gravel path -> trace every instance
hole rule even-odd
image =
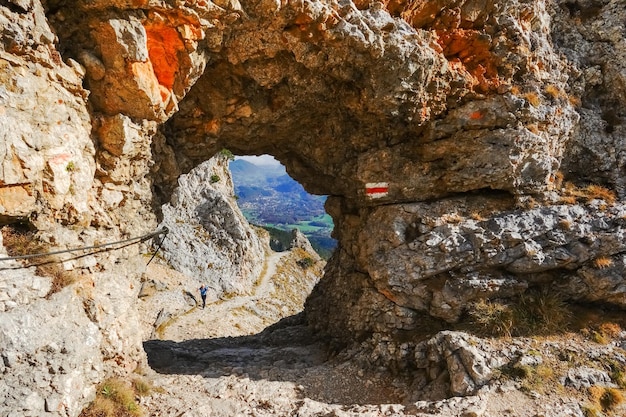
[[[284,276],[294,271],[293,267],[303,254],[283,253],[268,255],[266,271],[251,295],[212,302],[204,309],[189,305],[185,292],[197,291],[197,283],[158,264],[150,267],[149,274],[163,289],[141,299],[141,308],[146,325],[150,327],[165,304],[178,313],[158,338],[145,337],[144,345],[150,369],[140,370],[155,388],[150,396],[140,398],[142,406],[150,417],[220,417],[247,416],[270,417],[286,416],[303,417],[409,416],[424,417],[584,417],[581,408],[585,401],[585,391],[543,386],[545,392],[524,391],[520,382],[506,380],[486,386],[473,396],[452,398],[440,401],[416,401],[415,393],[419,391],[419,382],[392,378],[389,374],[363,369],[355,364],[328,357],[323,343],[315,339],[303,322],[301,314],[284,315],[285,290],[294,295],[294,288],[286,288]],[[585,357],[597,356],[611,347],[592,347],[579,335],[573,338],[537,340],[524,339],[501,340],[502,348],[513,345],[523,349],[530,349],[547,360],[560,362],[552,357],[555,351],[568,351],[575,348]],[[626,411],[623,406],[614,416]]]
[[[324,346],[311,335],[299,314],[283,317],[284,308],[278,300],[282,299],[284,287],[279,276],[299,259],[292,252],[269,253],[264,271],[251,295],[209,302],[204,309],[186,304],[183,293],[194,291],[196,283],[162,265],[150,265],[149,276],[169,289],[142,299],[143,315],[148,318],[155,316],[157,311],[166,303],[179,312],[160,333],[160,337],[143,342],[151,369],[146,371],[146,375],[159,390],[141,400],[149,416],[224,416],[255,415],[262,416],[309,415],[362,404],[380,411],[381,404],[400,402],[405,394],[389,377],[381,375],[367,375],[353,364],[328,362]],[[289,288],[289,295],[293,294],[294,288]],[[302,304],[307,294],[302,294]]]
[[[203,310],[200,305],[191,307],[182,314],[171,320],[168,324],[160,333],[160,339],[179,341],[203,338],[215,338],[231,336],[239,336],[257,333],[268,325],[277,321],[281,318],[278,312],[271,314],[258,314],[259,306],[268,303],[269,294],[275,289],[272,279],[276,272],[277,266],[289,252],[273,252],[266,259],[266,265],[251,294],[227,299],[219,299],[212,302],[208,301],[206,306]],[[194,294],[197,298],[199,302],[199,294]]]

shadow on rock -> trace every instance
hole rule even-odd
[[[303,397],[327,403],[346,404],[378,404],[401,403],[407,388],[389,375],[368,373],[352,363],[329,360],[324,343],[314,337],[300,314],[285,319],[256,335],[213,339],[198,339],[179,342],[160,340],[151,340],[144,342],[149,364],[155,371],[164,374],[196,374],[208,378],[217,378],[230,375],[258,380],[269,380],[291,382],[295,384]]]

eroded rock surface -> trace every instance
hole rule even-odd
[[[181,176],[170,203],[162,206],[163,220],[160,225],[170,229],[167,238],[163,240],[162,255],[177,271],[196,279],[197,283],[207,285],[211,293],[207,297],[215,299],[227,294],[231,296],[238,294],[242,295],[250,291],[261,271],[265,257],[265,248],[258,235],[239,210],[236,203],[232,181],[228,168],[228,158],[219,156],[200,165],[188,174]]]
[[[62,0],[8,0],[0,3],[0,215],[2,224],[27,223],[48,249],[88,246],[142,235],[155,230],[180,177],[225,148],[244,154],[272,153],[309,192],[331,195],[326,208],[335,220],[338,248],[306,308],[306,320],[338,351],[361,350],[373,365],[406,370],[415,360],[415,350],[425,338],[461,320],[470,302],[497,298],[513,303],[527,291],[561,292],[568,300],[624,309],[623,238],[625,89],[624,0],[510,1],[441,0],[432,2],[310,1],[101,0],[85,2]],[[77,257],[62,256],[64,270],[74,270],[82,279],[46,300],[52,280],[31,268],[12,274],[11,264],[0,272],[3,325],[28,316],[38,317],[62,299],[73,330],[99,328],[92,358],[97,373],[76,366],[80,382],[92,386],[101,375],[133,370],[143,359],[133,299],[138,295],[147,246],[135,245],[116,251]],[[39,388],[18,376],[10,381],[29,388],[6,402],[11,410],[25,403],[34,410],[73,416],[93,397],[93,389],[64,391],[56,381]],[[24,350],[36,359],[19,362],[20,374],[40,363],[36,353],[58,337],[53,329]],[[469,380],[450,374],[451,394],[471,392],[483,382],[480,371]],[[2,351],[7,358],[22,348],[10,336]],[[210,223],[214,233],[222,233],[222,220]],[[49,370],[41,370],[40,381],[54,380]],[[65,411],[48,411],[61,400]],[[251,264],[231,272],[258,268]],[[12,368],[2,370],[13,379]]]
[[[565,144],[578,117],[567,99],[567,61],[561,60],[550,41],[550,17],[543,4],[519,3],[491,6],[488,13],[471,4],[459,10],[454,2],[439,4],[430,19],[425,16],[432,10],[413,10],[413,19],[394,19],[376,2],[366,5],[300,2],[282,4],[272,11],[261,8],[266,4],[242,4],[249,17],[235,22],[220,54],[193,87],[180,110],[167,125],[184,170],[223,143],[241,153],[271,153],[283,162],[292,176],[314,192],[343,196],[349,205],[370,205],[365,192],[367,183],[388,182],[389,190],[383,202],[413,201],[484,188],[500,189],[516,193],[538,192],[549,188],[548,178],[556,172]]]

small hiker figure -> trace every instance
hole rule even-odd
[[[201,286],[199,289],[202,300],[202,307],[204,310],[206,303],[207,292],[208,288],[204,285],[201,285]]]

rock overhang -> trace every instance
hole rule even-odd
[[[224,5],[190,2],[178,7],[165,2],[88,3],[82,7],[90,20],[87,45],[93,45],[91,51],[77,54],[87,69],[86,79],[96,110],[111,116],[119,113],[163,123],[163,133],[174,150],[181,172],[186,172],[224,147],[243,154],[270,153],[283,162],[290,174],[313,193],[344,196],[354,207],[425,200],[456,193],[488,188],[519,194],[541,193],[550,187],[550,181],[559,167],[562,147],[577,116],[564,96],[565,79],[553,77],[548,66],[560,64],[548,38],[549,17],[541,5],[491,6],[484,10],[472,2],[462,2],[462,7],[445,1],[435,6],[293,1],[282,4],[246,2]],[[368,184],[388,183],[385,197],[369,199]],[[540,89],[548,83],[557,91],[550,93]]]
[[[493,62],[488,65],[471,52],[473,43],[457,45],[455,55],[441,48],[443,24],[415,29],[401,19],[395,19],[377,4],[361,10],[350,4],[294,2],[286,4],[259,27],[259,20],[250,19],[235,23],[224,46],[225,58],[217,55],[187,96],[187,101],[168,123],[170,138],[182,157],[197,161],[224,145],[246,154],[270,153],[283,162],[292,176],[312,192],[346,197],[355,207],[424,200],[460,192],[489,188],[520,194],[542,193],[550,188],[550,182],[559,167],[563,144],[577,116],[567,100],[538,90],[551,76],[532,62],[513,70],[511,62],[537,58],[514,42],[493,41],[488,54]],[[527,44],[536,42],[534,31],[520,23],[501,28],[527,38]],[[387,194],[381,199],[368,199],[367,186],[387,182]],[[541,45],[543,58],[558,61],[546,37]],[[543,12],[537,25],[545,25],[545,11],[536,10],[520,19],[530,20]],[[514,18],[510,11],[495,10],[505,22]],[[566,89],[563,80],[553,80],[558,92]],[[478,75],[474,73],[478,68],[497,67],[498,71],[487,69]],[[464,49],[467,62],[457,55]],[[482,50],[487,48],[483,41],[478,42]]]
[[[456,278],[437,276],[437,291],[397,290],[390,281],[422,279],[420,262],[436,262],[437,255],[421,261],[410,254],[412,242],[403,242],[402,268],[377,267],[371,259],[393,264],[397,250],[372,244],[385,233],[368,237],[378,225],[397,226],[390,218],[413,204],[427,204],[439,200],[465,202],[481,196],[490,201],[508,200],[501,212],[529,209],[534,200],[547,201],[561,186],[560,170],[570,137],[575,134],[579,116],[571,76],[578,74],[552,41],[552,19],[559,14],[542,3],[451,1],[403,3],[312,1],[300,0],[287,2],[184,2],[91,2],[81,10],[92,18],[73,52],[87,69],[86,84],[91,90],[91,102],[104,119],[113,120],[122,112],[130,124],[149,121],[155,134],[149,135],[157,168],[150,173],[155,188],[168,195],[178,178],[225,147],[238,154],[272,154],[309,192],[330,195],[326,208],[334,218],[342,256],[336,258],[348,275],[370,282],[383,299],[399,307],[455,321],[468,301],[452,290]],[[487,280],[501,286],[490,295],[514,296],[528,287],[527,281],[486,274]],[[384,220],[369,224],[382,211]],[[400,228],[412,229],[413,219]],[[436,308],[427,307],[439,296]]]

